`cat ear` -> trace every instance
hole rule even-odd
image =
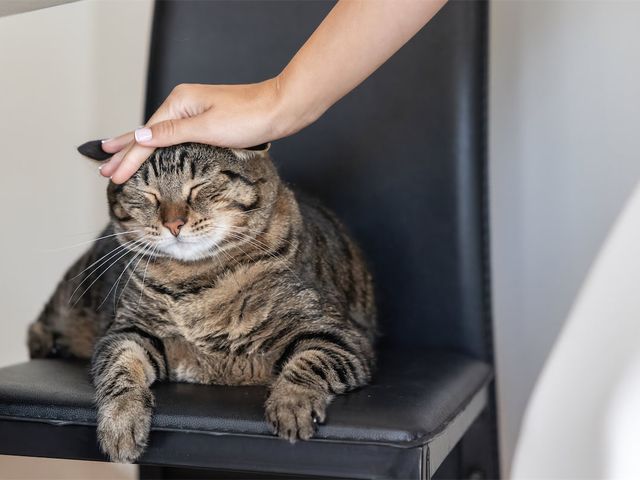
[[[243,149],[231,149],[235,156],[241,160],[247,160],[261,156],[265,156],[271,147],[271,143],[264,143],[262,144]]]
[[[102,150],[102,140],[93,140],[85,143],[77,147],[78,152],[84,156],[97,161],[103,161],[108,159],[114,154],[107,153]]]

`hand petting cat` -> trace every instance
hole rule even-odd
[[[217,85],[183,84],[175,88],[150,119],[147,126],[102,142],[102,150],[115,155],[100,168],[101,175],[112,177],[113,182],[119,184],[130,178],[157,147],[169,146],[187,142],[194,142],[238,148],[251,147],[293,133],[282,128],[288,123],[280,117],[278,79],[273,79],[249,85]]]
[[[422,28],[445,4],[447,0],[415,0],[400,2],[393,0],[382,0],[375,2],[356,2],[340,0],[280,74],[262,82],[244,85],[211,85],[183,84],[176,87],[149,120],[145,126],[103,142],[103,151],[114,155],[100,170],[103,176],[110,177],[115,184],[122,184],[132,176],[156,148],[190,142],[237,148],[246,148],[288,136],[311,124],[336,102],[367,78]]]

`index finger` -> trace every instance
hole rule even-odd
[[[104,152],[113,154],[118,152],[121,150],[134,140],[134,132],[128,132],[127,133],[102,141],[101,147]]]
[[[155,151],[155,147],[148,147],[142,146],[134,142],[128,151],[124,155],[124,157],[117,167],[115,172],[111,175],[111,179],[114,183],[119,184],[123,183],[129,179],[139,168],[150,155]]]

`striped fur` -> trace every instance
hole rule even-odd
[[[336,217],[324,207],[298,197],[280,180],[267,152],[241,152],[195,144],[186,144],[158,150],[126,184],[107,187],[112,221],[100,239],[70,269],[28,334],[31,357],[54,356],[92,358],[92,377],[96,387],[99,443],[114,461],[135,461],[147,443],[154,400],[149,385],[158,380],[231,385],[269,385],[271,391],[266,403],[266,418],[275,433],[291,441],[311,438],[316,423],[324,421],[326,408],[333,397],[368,383],[374,362],[375,312],[372,281],[361,254]],[[186,222],[176,238],[161,223],[169,218],[183,218]]]

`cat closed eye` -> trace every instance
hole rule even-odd
[[[146,191],[142,191],[143,195],[150,200],[156,205],[160,205],[160,199],[159,195],[153,192]]]
[[[190,187],[189,192],[187,196],[187,203],[191,203],[200,189],[208,183],[208,182],[204,181],[203,182],[197,183],[197,184]]]

